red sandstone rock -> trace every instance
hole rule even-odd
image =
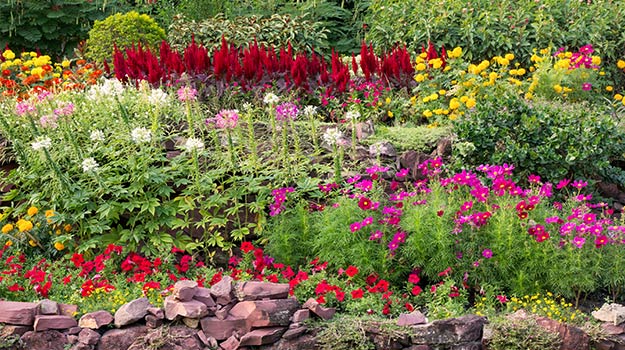
[[[153,315],[154,316],[158,319],[163,319],[165,318],[163,309],[162,308],[154,307],[149,307],[147,310],[149,314]]]
[[[537,324],[549,331],[559,333],[562,343],[560,350],[590,350],[590,338],[585,332],[575,326],[563,324],[557,321],[544,317],[540,317],[536,319]]]
[[[207,337],[213,337],[218,340],[224,340],[230,337],[234,332],[238,332],[242,334],[248,331],[246,320],[241,318],[235,318],[230,316],[224,320],[220,320],[215,317],[206,317],[200,320],[201,325],[202,329]]]
[[[307,327],[303,325],[297,325],[299,326],[293,328],[289,327],[289,328],[282,336],[282,338],[287,339],[294,339],[301,336],[302,335],[307,331]]]
[[[211,308],[216,306],[216,304],[211,295],[210,289],[206,288],[198,287],[195,293],[194,298],[194,299],[199,301],[203,303],[208,307]]]
[[[229,311],[233,308],[234,304],[230,304],[222,306],[220,305],[216,306],[218,307],[216,311],[214,313],[217,318],[221,320],[222,320],[228,317],[229,313]]]
[[[303,308],[309,309],[312,313],[325,320],[330,320],[334,315],[337,309],[331,308],[322,307],[314,298],[310,298],[304,303]]]
[[[36,313],[38,304],[34,303],[4,301],[0,301],[0,323],[3,323],[15,325],[19,325],[32,326],[34,322],[34,318]]]
[[[241,300],[257,300],[269,298],[270,299],[284,299],[288,297],[289,289],[289,285],[285,283],[276,283],[253,281],[248,281],[246,282],[238,283],[236,287],[237,295]]]
[[[234,280],[229,276],[223,276],[223,278],[217,283],[211,287],[210,292],[216,303],[220,305],[226,305],[230,303],[234,298],[232,285]]]
[[[174,283],[174,288],[172,294],[174,298],[180,301],[186,302],[192,300],[196,292],[199,284],[195,281],[189,280],[181,280]]]
[[[283,327],[272,327],[270,328],[263,328],[254,330],[242,336],[240,340],[240,346],[257,346],[269,344],[273,343],[279,340],[282,335],[286,329]]]
[[[132,301],[123,305],[119,308],[115,314],[114,319],[115,326],[119,328],[136,322],[143,319],[147,314],[147,309],[151,306],[148,299],[144,297]]]
[[[64,350],[67,343],[66,336],[60,332],[55,330],[50,330],[48,331],[38,332],[30,331],[25,333],[21,338],[22,345],[21,349],[36,350]]]
[[[59,312],[59,308],[58,303],[55,302],[48,299],[43,299],[45,300],[41,300],[38,304],[38,314],[45,315],[57,315]]]
[[[426,318],[420,311],[416,310],[412,311],[414,312],[408,313],[400,314],[397,324],[400,326],[408,326],[420,324],[423,324],[427,322]]]
[[[177,301],[173,296],[169,296],[165,298],[164,304],[165,312],[165,317],[169,320],[174,320],[178,316],[190,318],[200,318],[208,315],[207,306],[203,303],[196,300],[192,300],[184,302],[182,301]]]
[[[36,315],[34,322],[34,331],[37,332],[48,330],[62,330],[71,328],[77,326],[77,321],[73,318],[68,316],[62,315]]]
[[[92,347],[89,345],[83,343],[77,342],[79,343],[75,343],[69,350],[92,350]]]
[[[14,335],[21,336],[25,333],[29,331],[32,331],[32,327],[28,326],[14,325],[5,325],[0,328],[0,339],[2,338],[6,338]]]
[[[96,350],[111,350],[128,349],[136,339],[145,336],[148,331],[147,327],[142,325],[136,325],[120,329],[115,329],[107,331],[100,339],[96,347]]]
[[[163,322],[163,319],[159,319],[159,318],[151,314],[149,314],[145,316],[146,326],[149,328],[154,329],[159,327],[162,326]]]
[[[234,335],[232,335],[226,340],[220,344],[220,348],[224,350],[234,350],[238,349],[240,344],[240,340]]]
[[[114,320],[113,316],[107,311],[103,310],[97,311],[85,314],[79,319],[78,325],[83,328],[96,329],[112,324]]]
[[[297,323],[302,322],[310,318],[310,310],[308,309],[299,309],[301,310],[297,310],[293,315],[292,321],[293,323]]]
[[[293,315],[299,308],[300,306],[296,299],[291,298],[287,299],[267,300],[245,301],[236,304],[230,311],[230,315],[236,318],[245,318],[249,328],[261,327],[288,326]]]
[[[100,334],[92,329],[86,328],[79,333],[78,337],[78,341],[83,344],[95,346],[98,342],[100,338]]]

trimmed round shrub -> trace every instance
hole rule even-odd
[[[153,49],[157,48],[158,44],[166,38],[165,31],[149,16],[145,14],[140,14],[136,11],[132,11],[124,14],[119,13],[111,16],[102,21],[96,21],[93,27],[89,32],[89,37],[87,41],[86,57],[91,60],[102,61],[105,59],[110,60],[114,51],[115,44],[120,49],[138,44]]]

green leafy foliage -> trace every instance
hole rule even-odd
[[[140,14],[134,10],[124,14],[117,13],[101,21],[96,21],[93,27],[89,32],[89,38],[87,41],[86,57],[96,61],[110,60],[114,51],[115,46],[122,50],[127,47],[139,44],[153,50],[157,48],[161,41],[165,39],[165,31],[156,24],[156,22],[146,14]]]
[[[517,174],[521,178],[526,178],[530,174],[536,174],[548,179],[579,178],[592,178],[604,172],[610,165],[611,160],[621,158],[625,147],[619,126],[614,120],[604,115],[598,107],[591,108],[583,104],[564,104],[555,102],[527,101],[509,92],[482,102],[465,118],[459,119],[454,126],[459,142],[471,144],[474,150],[465,154],[455,153],[463,164],[514,164],[519,170]]]
[[[230,19],[221,14],[214,17],[197,22],[193,20],[189,20],[182,16],[176,16],[169,29],[168,41],[174,49],[184,49],[191,43],[192,39],[210,49],[214,49],[220,46],[222,37],[236,46],[245,46],[255,41],[267,47],[286,47],[289,43],[295,51],[316,50],[328,51],[327,30],[322,23],[309,21],[300,16],[292,17],[288,15],[282,15],[276,14],[266,18],[255,15]]]
[[[554,350],[560,348],[562,342],[557,333],[550,332],[539,326],[533,317],[516,319],[505,319],[497,322],[493,322],[493,335],[488,344],[489,349],[497,350],[548,349]]]
[[[80,41],[85,39],[90,28],[94,21],[102,19],[118,11],[125,11],[130,8],[128,2],[121,0],[96,0],[92,1],[72,0],[20,1],[11,0],[0,2],[0,47],[8,46],[17,52],[24,50],[32,50],[36,48],[47,52],[51,55],[62,56],[71,54]]]

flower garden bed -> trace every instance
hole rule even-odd
[[[145,313],[138,317],[141,338],[158,348],[157,339],[190,339],[200,348],[220,342],[221,348],[260,345],[301,331],[318,348],[330,346],[333,331],[354,337],[336,341],[348,347],[367,339],[377,348],[480,348],[482,315],[500,321],[499,315],[524,309],[543,317],[522,325],[556,330],[564,339],[592,318],[576,309],[589,297],[622,301],[624,224],[621,212],[625,199],[623,99],[618,86],[610,82],[591,44],[571,50],[536,49],[528,67],[509,53],[474,63],[464,59],[460,46],[447,51],[432,44],[413,55],[403,46],[380,54],[364,42],[357,57],[293,51],[291,46],[274,49],[256,43],[238,48],[224,40],[211,51],[194,41],[179,53],[163,42],[158,52],[139,46],[115,50],[110,66],[77,60],[57,62],[36,52],[3,51],[0,108],[4,115],[0,130],[7,142],[2,159],[11,166],[3,180],[0,250],[0,298],[14,302],[33,302],[46,298],[78,307],[76,316],[100,312],[117,314],[138,302]],[[355,333],[331,324],[304,329],[290,324],[299,307],[322,317],[335,309],[340,316],[378,317]],[[282,288],[276,313],[248,324],[251,315],[271,307],[239,296],[220,296],[217,290],[224,284],[236,289],[257,283],[265,289]],[[464,345],[436,339],[449,328],[464,331],[463,319],[480,325],[468,330]],[[387,325],[422,313],[434,322],[416,329],[396,329]],[[201,302],[202,296],[183,297],[183,288],[217,298],[215,306]],[[87,331],[73,347],[96,346],[95,333]],[[49,317],[34,316],[27,326],[43,332]],[[174,322],[163,329],[161,313],[170,321],[177,319],[191,329],[201,327],[204,338]],[[139,336],[106,329],[108,333],[131,340]],[[620,329],[604,327],[602,335],[620,336]],[[223,329],[225,321],[246,323],[235,329]],[[67,333],[44,333],[65,343]],[[52,305],[18,304],[29,310]],[[72,321],[66,317],[59,321],[64,331]],[[419,339],[418,329],[435,337]],[[625,69],[625,61],[618,61],[615,72]],[[608,339],[593,335],[594,344]],[[491,346],[503,346],[495,336]],[[148,310],[148,303],[164,310]]]

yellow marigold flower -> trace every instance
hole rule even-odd
[[[490,80],[495,80],[500,76],[495,72],[490,72],[489,75],[488,74]]]
[[[480,71],[487,69],[490,65],[490,62],[487,60],[483,60],[478,66],[479,69],[480,67]]]
[[[461,56],[462,54],[462,48],[460,47],[455,47],[452,51],[448,53],[448,57],[451,58],[457,58]]]
[[[540,50],[540,54],[545,55],[549,53],[550,51],[550,49],[548,48],[544,48]]]
[[[25,232],[30,230],[33,228],[33,224],[32,222],[28,220],[21,219],[16,222],[19,232]]]
[[[452,121],[456,120],[458,116],[455,114],[449,114],[449,119]]]
[[[419,83],[424,81],[425,80],[425,76],[422,74],[417,74],[414,79],[415,79],[415,81],[419,82]]]
[[[437,93],[434,93],[429,96],[430,98],[430,100],[437,100],[439,96]]]
[[[600,65],[602,61],[601,58],[602,57],[596,56],[592,56],[592,63],[595,65]]]
[[[427,119],[428,118],[433,116],[433,114],[430,110],[425,110],[423,113],[423,117],[424,115]]]
[[[45,212],[45,216],[46,218],[50,218],[50,217],[54,216],[54,210],[53,210],[49,209],[51,210],[46,210]]]
[[[62,231],[60,229],[56,229],[58,230],[55,230],[55,233],[57,236],[61,234]]]
[[[445,95],[447,91],[443,89],[439,90],[439,95],[443,96]]]
[[[38,208],[34,206],[32,206],[28,208],[27,213],[28,215],[32,217],[33,216],[37,214],[38,212]]]
[[[411,105],[415,105],[416,103],[416,96],[412,96],[410,99],[410,103]]]
[[[391,98],[389,97],[388,96],[385,100],[386,104],[390,104],[391,102]]]
[[[43,68],[39,67],[34,67],[30,72],[30,74],[34,76],[38,76],[40,77],[42,76],[44,72]]]
[[[393,118],[394,115],[392,111],[388,111],[387,114],[389,118]]]
[[[553,86],[553,90],[557,93],[562,93],[562,91],[563,89],[561,85],[557,84]]]
[[[621,99],[621,102],[624,106],[625,104],[625,99]]]
[[[526,72],[527,71],[523,68],[519,68],[518,70],[517,68],[517,75],[521,76],[525,74]]]
[[[568,51],[569,52],[565,52],[564,55],[566,58],[571,58],[572,56],[572,52]]]
[[[68,60],[63,60],[61,64],[62,67],[65,68],[69,67],[70,65],[70,61]]]
[[[433,114],[440,115],[444,113],[444,112],[442,108],[438,108],[433,111],[435,113]]]
[[[56,249],[59,251],[61,251],[65,249],[65,247],[63,243],[59,242],[55,242],[54,247]]]
[[[567,87],[563,87],[563,91],[564,93],[568,93],[573,91],[573,89]]]
[[[472,98],[469,98],[465,103],[466,107],[470,109],[474,107],[475,107],[476,103],[476,100]]]
[[[613,91],[613,87],[609,85],[605,87],[605,90],[609,92]]]
[[[36,247],[37,245],[37,244],[34,240],[30,239],[32,240],[29,240],[29,245],[33,247]]]
[[[67,224],[64,226],[64,230],[67,232],[70,232],[72,228],[73,227],[69,224]]]
[[[605,72],[604,71],[600,71],[599,74],[600,76],[604,76],[605,74]]]
[[[457,98],[452,98],[449,103],[449,108],[453,110],[454,110],[460,107],[461,104]]]
[[[436,58],[436,59],[429,60],[428,63],[431,64],[434,69],[438,69],[442,67],[443,62],[440,58]]]
[[[528,92],[524,95],[525,99],[529,100],[533,99],[533,94],[530,92]]]
[[[6,234],[10,232],[14,229],[14,227],[13,225],[9,223],[4,225],[1,230],[2,233]]]
[[[466,102],[469,98],[469,97],[465,95],[460,97],[460,102],[465,103],[466,103]]]
[[[13,60],[15,57],[15,53],[13,51],[9,50],[5,50],[2,55],[6,60]]]
[[[623,60],[618,60],[617,65],[618,68],[621,69],[625,69],[625,61]]]
[[[477,66],[474,64],[469,64],[468,68],[467,69],[468,73],[475,74],[479,74],[479,70]]]
[[[427,53],[426,52],[422,52],[419,56],[421,58],[425,59],[427,57]]]
[[[5,246],[9,247],[13,245],[13,242],[10,240],[8,240],[5,244]]]
[[[533,62],[538,63],[543,61],[543,58],[534,54],[535,55],[532,55],[530,59],[532,63]]]
[[[424,103],[426,103],[430,101],[430,96],[427,96],[423,98],[422,101]]]
[[[425,70],[427,66],[423,63],[418,63],[415,68],[418,71],[423,71]]]
[[[504,56],[506,60],[511,61],[515,58],[514,54],[510,53],[509,53]]]
[[[502,66],[506,66],[510,63],[508,59],[499,57],[497,60],[497,63]]]

